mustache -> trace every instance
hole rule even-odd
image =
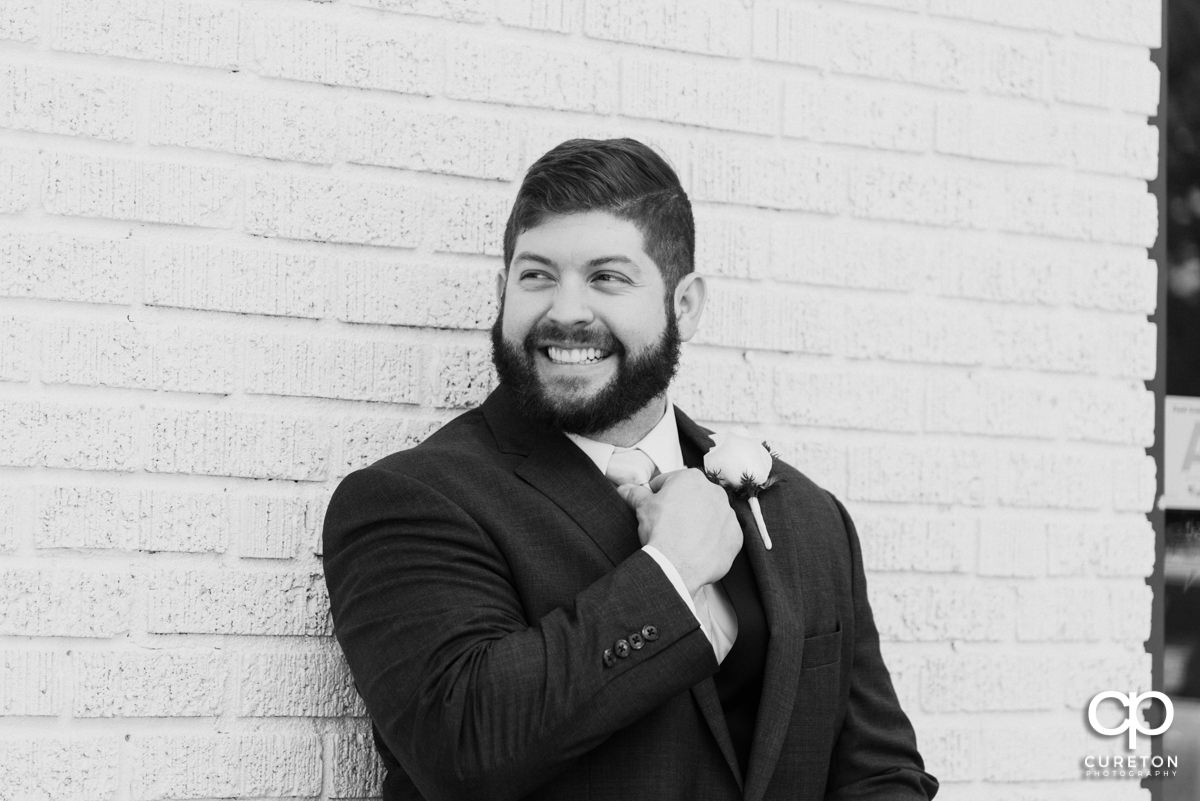
[[[618,340],[605,328],[583,328],[576,326],[566,326],[550,320],[541,320],[526,335],[523,344],[527,352],[531,352],[539,347],[539,343],[549,341],[558,344],[592,347],[609,352],[623,352],[623,348]]]

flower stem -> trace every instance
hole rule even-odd
[[[767,528],[763,517],[758,497],[750,497],[748,500],[749,505],[765,548],[770,551],[773,546],[772,541],[767,531]]]

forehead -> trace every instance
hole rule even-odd
[[[644,250],[644,237],[635,224],[604,211],[588,211],[546,217],[539,224],[520,233],[514,242],[514,257],[520,257],[524,253],[532,253],[558,261],[587,261],[600,256],[622,256],[645,266],[652,266],[653,262]]]

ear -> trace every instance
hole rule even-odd
[[[693,272],[683,276],[678,283],[674,291],[674,311],[681,339],[688,342],[696,332],[705,305],[706,295],[706,284],[702,276]]]
[[[500,269],[497,274],[496,279],[496,290],[498,303],[499,302],[502,306],[504,297],[508,273],[506,269]]]

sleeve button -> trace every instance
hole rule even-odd
[[[656,626],[650,625],[646,625],[641,629],[641,634],[645,639],[647,641],[653,642],[659,638],[659,632]]]
[[[645,645],[645,638],[641,633],[635,632],[629,635],[628,640],[630,647],[634,650],[641,650]]]
[[[625,639],[618,639],[614,645],[613,651],[618,658],[627,658],[630,654],[631,650],[629,641]]]
[[[607,668],[612,668],[616,663],[616,658],[612,649],[605,649],[602,656],[603,665]]]

